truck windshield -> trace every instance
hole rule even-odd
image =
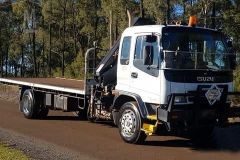
[[[220,32],[204,29],[199,28],[181,27],[166,27],[163,31],[162,40],[162,44],[166,66],[166,68],[179,69],[200,69],[223,70],[230,70],[230,57],[228,52],[227,54],[227,49],[224,41],[223,40],[223,36]]]

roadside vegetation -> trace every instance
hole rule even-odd
[[[31,159],[29,158],[20,151],[16,150],[17,149],[10,148],[5,145],[0,143],[0,160],[27,160]]]

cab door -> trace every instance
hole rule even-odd
[[[120,44],[121,47],[119,51],[119,55],[120,57],[118,62],[117,77],[117,84],[116,89],[124,91],[129,91],[130,75],[130,55],[132,43],[132,37],[130,36],[124,36],[122,40],[122,44]]]
[[[136,38],[134,46],[135,46],[133,55],[131,63],[131,68],[130,72],[131,74],[130,83],[131,81],[130,88],[130,92],[140,95],[144,102],[153,103],[159,104],[160,100],[160,78],[159,74],[161,59],[160,52],[159,37],[154,35],[151,33],[147,34],[142,34],[136,35]]]

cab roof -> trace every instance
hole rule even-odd
[[[173,28],[178,29],[178,27],[181,31],[181,29],[198,30],[198,29],[202,31],[204,30],[205,31],[213,32],[217,32],[219,31],[210,28],[196,27],[191,27],[183,25],[178,26],[176,25],[145,25],[141,26],[135,26],[129,27],[123,32],[123,36],[131,36],[135,34],[144,33],[157,33],[161,34],[162,33],[162,29],[165,28]]]

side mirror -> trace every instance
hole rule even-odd
[[[149,35],[144,38],[146,38],[145,41],[149,43],[153,43],[157,42],[157,36],[151,35],[152,36]]]
[[[229,54],[230,58],[229,56],[230,62],[230,68],[234,70],[235,70],[237,65],[236,58],[236,54],[234,50],[232,41],[230,40],[228,41],[227,42],[227,46],[229,50],[229,52],[230,56]]]
[[[232,53],[229,58],[230,58],[230,68],[233,70],[235,70],[237,66],[236,58],[236,54],[234,53]]]
[[[232,41],[228,40],[230,41],[227,41],[227,45],[229,48],[233,48],[233,44]]]
[[[143,52],[144,60],[144,65],[148,65],[148,66],[153,64],[153,46],[145,46],[144,49],[144,54]]]

